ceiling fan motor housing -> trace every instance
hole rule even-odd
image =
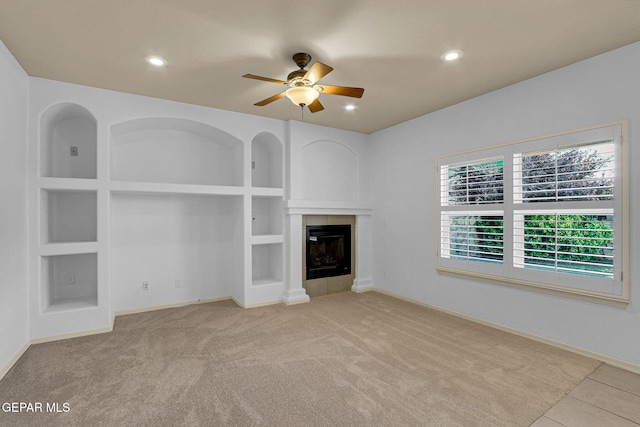
[[[299,70],[296,70],[290,73],[287,78],[287,82],[291,87],[295,87],[299,86],[308,85],[310,82],[304,80],[304,76],[306,75],[307,71],[303,69],[308,65],[311,60],[312,56],[306,53],[301,52],[293,55],[292,57],[294,61],[300,68]]]
[[[311,59],[311,55],[310,55],[306,53],[297,53],[292,56],[294,61],[300,68],[301,69],[305,68],[307,66]]]
[[[307,71],[303,69],[299,69],[301,70],[296,70],[290,73],[289,74],[287,78],[287,83],[291,86],[299,86],[308,84],[309,82],[304,80],[303,77],[306,75]]]

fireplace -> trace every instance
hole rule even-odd
[[[351,225],[312,225],[306,227],[306,279],[308,280],[320,278],[347,275],[351,274]]]

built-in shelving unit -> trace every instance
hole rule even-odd
[[[256,136],[250,146],[222,130],[194,121],[176,118],[144,118],[111,125],[110,162],[111,222],[115,233],[111,253],[112,275],[118,284],[129,279],[120,273],[126,270],[135,283],[149,279],[152,286],[160,287],[165,294],[175,291],[166,276],[175,274],[175,282],[200,288],[199,298],[232,295],[241,303],[258,298],[251,295],[252,277],[261,276],[261,283],[282,284],[283,208],[283,148],[282,144],[273,134],[263,133]],[[133,255],[143,250],[144,241],[158,239],[159,244],[149,248],[144,255],[139,255],[136,263],[130,261]],[[251,230],[245,230],[246,224],[244,215],[252,215]],[[115,289],[113,298],[117,301],[123,290]],[[250,252],[253,259],[244,259]],[[251,161],[247,156],[251,147]],[[243,286],[247,276],[250,282]]]
[[[283,145],[271,134],[259,134],[253,140],[251,146],[251,171],[252,187],[251,191],[252,221],[251,236],[252,252],[252,286],[281,286],[283,278]]]
[[[111,125],[110,160],[111,223],[114,236],[111,251],[113,301],[117,309],[129,309],[136,305],[154,305],[233,295],[235,286],[242,286],[244,274],[243,244],[243,205],[246,192],[245,181],[244,142],[217,128],[195,121],[177,118],[142,118]],[[142,282],[149,282],[149,291],[138,292]]]
[[[216,127],[186,118],[172,117],[139,118],[111,123],[78,104],[60,103],[47,108],[39,115],[37,171],[33,199],[38,206],[36,218],[38,231],[33,239],[38,298],[33,317],[37,335],[56,335],[92,328],[106,327],[114,312],[200,300],[232,297],[245,306],[277,301],[283,297],[283,143],[270,132],[260,132],[251,140],[242,140]]]
[[[37,252],[40,257],[40,285],[41,289],[40,310],[47,313],[97,306],[98,283],[97,202],[97,121],[89,111],[80,105],[63,103],[52,106],[42,114],[40,125],[39,222],[39,247]]]

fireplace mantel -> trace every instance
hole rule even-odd
[[[356,231],[355,235],[356,255],[356,265],[355,278],[351,289],[355,292],[365,292],[373,289],[372,277],[372,266],[371,217],[374,209],[361,203],[333,201],[287,200],[284,204],[286,234],[285,235],[285,286],[283,300],[284,304],[294,304],[308,302],[310,299],[302,286],[302,215],[352,215],[356,217]]]
[[[285,215],[343,215],[372,216],[372,208],[360,203],[347,202],[325,201],[293,200],[284,201],[284,207]]]

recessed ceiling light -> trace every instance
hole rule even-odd
[[[162,67],[166,65],[167,65],[167,61],[163,58],[158,56],[155,56],[151,55],[153,56],[148,56],[145,58],[148,63],[157,67]]]
[[[344,106],[344,109],[349,111],[354,110],[355,110],[356,106],[352,104],[349,104]]]
[[[464,53],[460,50],[450,50],[452,51],[445,52],[441,57],[442,60],[447,61],[453,61],[459,59],[463,54]]]

